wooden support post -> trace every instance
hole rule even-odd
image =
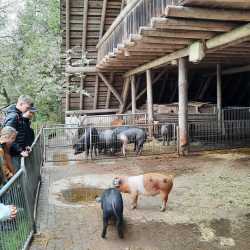
[[[93,104],[93,109],[97,109],[98,95],[99,82],[99,78],[97,74],[96,76],[95,89],[94,101]]]
[[[202,100],[207,90],[212,79],[211,75],[210,77],[208,77],[205,83],[202,87],[201,91],[198,97],[198,100]]]
[[[156,83],[157,83],[160,78],[167,72],[163,70],[164,71],[162,71],[159,73],[158,74],[153,80],[152,82],[152,86]],[[147,91],[147,88],[143,89],[136,97],[136,101],[140,99]],[[130,108],[132,105],[132,101],[126,108],[126,110]]]
[[[153,121],[153,100],[152,85],[151,72],[152,71],[148,70],[146,72],[146,76],[147,92],[147,105],[148,117],[149,123],[152,123]]]
[[[104,75],[100,72],[99,71],[98,75],[102,80],[105,84],[110,90],[119,102],[121,106],[122,104],[123,106],[123,101],[116,89],[111,85]]]
[[[99,36],[99,40],[102,38],[104,29],[105,22],[106,10],[107,4],[107,0],[103,0],[103,4],[101,17],[100,30]]]
[[[136,112],[136,96],[135,81],[135,76],[132,76],[131,79],[131,92],[132,108],[132,114],[135,114]]]
[[[70,46],[70,0],[66,0],[66,50],[69,50]]]
[[[221,89],[222,91],[221,84],[222,83],[221,76],[221,65],[219,64],[217,64],[217,113],[218,123],[218,127],[219,131],[221,131],[222,121],[222,93]]]
[[[86,76],[87,75],[80,75],[80,102],[79,109],[82,110],[83,110],[84,106],[84,94],[83,96],[82,92],[84,88],[84,80]]]
[[[70,49],[70,0],[66,0],[66,51]],[[69,111],[70,107],[70,96],[69,92],[70,78],[68,74],[67,73],[66,80],[66,84],[67,86],[65,100],[65,110],[68,111]]]
[[[70,109],[70,96],[69,92],[70,78],[69,76],[66,76],[66,86],[67,86],[65,97],[65,111],[69,111]]]
[[[178,114],[179,126],[179,149],[180,155],[184,155],[189,152],[188,151],[189,142],[188,137],[188,89],[187,70],[187,57],[183,58],[179,59],[178,71],[178,76],[179,96],[179,110]]]
[[[125,78],[123,87],[123,91],[122,96],[123,103],[124,104],[120,105],[120,111],[119,111],[120,113],[124,112],[125,107],[127,99],[129,88],[130,78]]]
[[[105,108],[108,109],[110,104],[111,92],[109,88],[107,90],[107,94]],[[114,74],[115,73],[111,72],[110,79],[110,84],[112,84],[114,79]]]
[[[84,0],[83,18],[83,22],[82,35],[82,53],[84,53],[86,49],[86,44],[87,28],[87,24],[88,8],[88,0]]]
[[[169,74],[166,74],[163,80],[162,85],[160,90],[159,99],[160,104],[162,100],[163,99],[165,90],[167,85],[168,75]]]
[[[124,8],[125,4],[125,0],[122,0],[121,2],[121,6],[120,13]]]

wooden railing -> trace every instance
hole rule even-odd
[[[162,16],[167,5],[177,5],[182,1],[180,0],[131,0],[128,4],[122,11],[118,17],[115,20],[101,39],[97,45],[98,51],[98,62],[106,55],[110,52],[113,52],[114,47],[115,48],[124,41],[128,40],[132,34],[138,34],[140,27],[149,25],[152,17],[158,17]]]

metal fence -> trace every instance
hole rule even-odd
[[[169,123],[166,128],[167,132],[163,135],[161,132],[161,128],[162,124],[152,125],[145,124],[127,125],[116,127],[94,126],[88,126],[75,128],[64,126],[52,127],[43,129],[44,139],[45,161],[69,161],[89,159],[91,158],[91,154],[86,151],[93,148],[92,157],[94,159],[115,158],[124,156],[123,148],[126,146],[126,156],[136,156],[138,152],[134,151],[135,147],[141,147],[141,151],[140,155],[150,155],[166,153],[176,152],[176,125]],[[124,130],[128,130],[125,134],[125,139],[124,136]]]
[[[91,157],[86,153],[85,148],[90,144],[90,149],[92,144],[96,144],[97,154],[93,153],[93,158],[96,159],[123,157],[123,139],[116,135],[115,138],[111,138],[113,131],[117,130],[116,126],[111,128],[110,123],[112,116],[107,116],[95,116],[91,126],[82,126],[60,125],[44,128],[45,156],[45,161],[56,161],[83,160]],[[221,125],[218,123],[216,114],[209,114],[189,115],[188,123],[190,144],[190,151],[223,148],[231,148],[243,146],[250,146],[250,108],[225,108],[223,111],[223,117]],[[177,133],[178,117],[171,115],[166,117],[165,113],[161,118],[158,124],[151,125],[146,123],[143,117],[136,118],[128,115],[123,115],[122,119],[126,120],[129,125],[120,126],[119,128],[127,127],[131,128],[136,127],[145,131],[146,137],[143,146],[142,155],[151,155],[165,153],[177,152]],[[87,134],[86,130],[92,128],[96,128],[99,138],[97,143],[96,135],[90,136],[91,140],[82,146],[85,153],[74,154],[75,150],[74,146],[82,135]],[[135,156],[134,147],[136,143],[136,138],[131,138],[127,147],[127,156]],[[162,130],[163,125],[167,128],[167,133],[163,134]],[[110,152],[112,147],[115,147],[115,152]],[[137,121],[144,121],[138,124]],[[107,137],[105,142],[103,137]],[[131,117],[134,123],[130,121]]]
[[[146,113],[126,114],[119,114],[99,115],[88,116],[86,115],[82,115],[78,112],[72,114],[72,111],[71,114],[66,116],[65,119],[65,124],[73,128],[73,127],[90,125],[99,126],[104,126],[108,127],[111,126],[114,121],[118,119],[123,120],[123,125],[142,124],[146,124],[147,122],[147,115]]]
[[[222,116],[222,121],[220,125],[217,120],[209,120],[202,122],[190,122],[189,125],[190,149],[193,150],[218,149],[223,148],[228,148],[243,147],[250,146],[250,108],[234,107],[236,108],[227,108],[223,109]]]
[[[40,182],[40,173],[43,160],[43,138],[40,132],[32,146],[32,151],[29,157],[22,159],[21,169],[0,189],[0,202],[9,205],[14,204],[17,208],[17,215],[15,219],[0,222],[0,250],[12,250],[27,249],[32,236],[36,229],[35,225],[36,207],[39,192]]]

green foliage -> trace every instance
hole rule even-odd
[[[4,39],[0,39],[0,100],[1,106],[11,103],[16,102],[17,97],[22,94],[27,94],[32,96],[39,111],[37,115],[37,122],[50,121],[59,121],[60,117],[58,113],[60,106],[62,79],[60,69],[60,28],[59,5],[59,0],[25,0],[25,4],[23,9],[19,15],[17,29],[11,33],[11,37]]]

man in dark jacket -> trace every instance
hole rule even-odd
[[[12,157],[13,164],[15,167],[17,172],[20,168],[21,164],[21,156],[25,156],[24,157],[28,156],[28,151],[26,151],[25,146],[26,148],[25,141],[25,128],[24,119],[22,115],[24,113],[28,110],[33,106],[33,102],[31,97],[29,96],[23,95],[19,97],[16,105],[12,105],[8,108],[6,116],[4,121],[3,126],[10,126],[14,128],[15,128],[18,133],[15,142],[10,149],[10,153]]]
[[[26,149],[30,147],[34,141],[35,137],[35,135],[34,131],[31,127],[31,121],[35,113],[36,111],[37,113],[37,109],[33,106],[28,111],[23,114],[24,123],[25,135],[25,147]]]

